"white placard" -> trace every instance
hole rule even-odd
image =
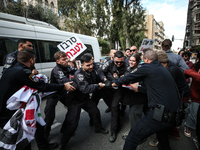
[[[78,37],[74,35],[74,36],[71,37],[64,41],[58,45],[57,46],[60,50],[65,52],[70,60],[71,61],[73,60],[85,50],[88,48],[83,44],[83,43]]]
[[[145,48],[152,49],[153,47],[153,45],[155,40],[153,39],[143,39],[141,46],[139,50],[139,53],[142,53],[143,49],[147,49]]]

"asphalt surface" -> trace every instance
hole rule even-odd
[[[89,119],[88,114],[84,111],[82,111],[79,123],[79,125],[74,135],[69,142],[66,147],[66,150],[122,150],[125,141],[121,138],[124,134],[129,132],[130,127],[128,119],[128,107],[127,107],[125,115],[122,119],[121,122],[121,129],[117,136],[117,140],[113,143],[110,143],[108,139],[109,139],[110,133],[106,135],[94,132],[94,127],[89,126]],[[59,102],[56,108],[56,118],[52,127],[50,138],[49,137],[50,142],[56,142],[60,144],[60,140],[62,135],[60,133],[61,123],[63,122],[67,109],[60,103]],[[183,126],[181,126],[180,130],[179,128],[180,134],[180,139],[169,138],[171,149],[172,150],[197,150],[191,138],[188,138],[184,136],[183,131]],[[111,115],[110,113],[106,113],[104,112],[107,107],[103,101],[100,101],[98,108],[100,109],[103,127],[109,130],[110,130],[110,123]],[[154,150],[158,149],[156,147],[152,147],[149,145],[149,141],[154,140],[155,136],[155,134],[154,134],[147,139],[147,141],[137,147],[137,150]],[[37,150],[37,146],[35,141],[33,139],[32,144],[32,148],[33,150]],[[41,105],[41,111],[42,113],[44,108],[46,100],[44,100]],[[44,112],[43,115],[44,117]]]

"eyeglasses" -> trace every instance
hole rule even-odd
[[[116,64],[120,63],[121,64],[125,63],[122,61],[115,61]]]
[[[189,57],[185,55],[183,56],[181,57]]]
[[[135,49],[131,50],[129,51],[132,52],[136,51],[136,49]]]

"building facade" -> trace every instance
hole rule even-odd
[[[44,8],[50,9],[56,14],[58,14],[58,7],[57,0],[20,0],[23,2],[27,5],[32,4],[33,6],[40,5]]]
[[[146,13],[146,17],[145,22],[146,24],[145,35],[147,39],[155,39],[154,45],[153,46],[153,50],[161,50],[161,44],[162,42],[166,37],[164,33],[165,29],[164,31],[164,23],[162,21],[158,22],[155,20],[153,15],[149,15],[147,11]]]
[[[200,51],[200,0],[189,0],[188,9],[187,17],[186,28],[184,41],[184,45],[186,49],[191,51],[193,52]]]

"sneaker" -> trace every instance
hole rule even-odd
[[[192,139],[197,149],[199,149],[199,143],[197,137],[192,137]]]
[[[191,137],[191,132],[187,126],[185,126],[184,129],[184,135],[187,137]]]
[[[157,136],[154,140],[149,142],[149,145],[153,147],[157,147],[158,143],[159,143],[157,139]]]

